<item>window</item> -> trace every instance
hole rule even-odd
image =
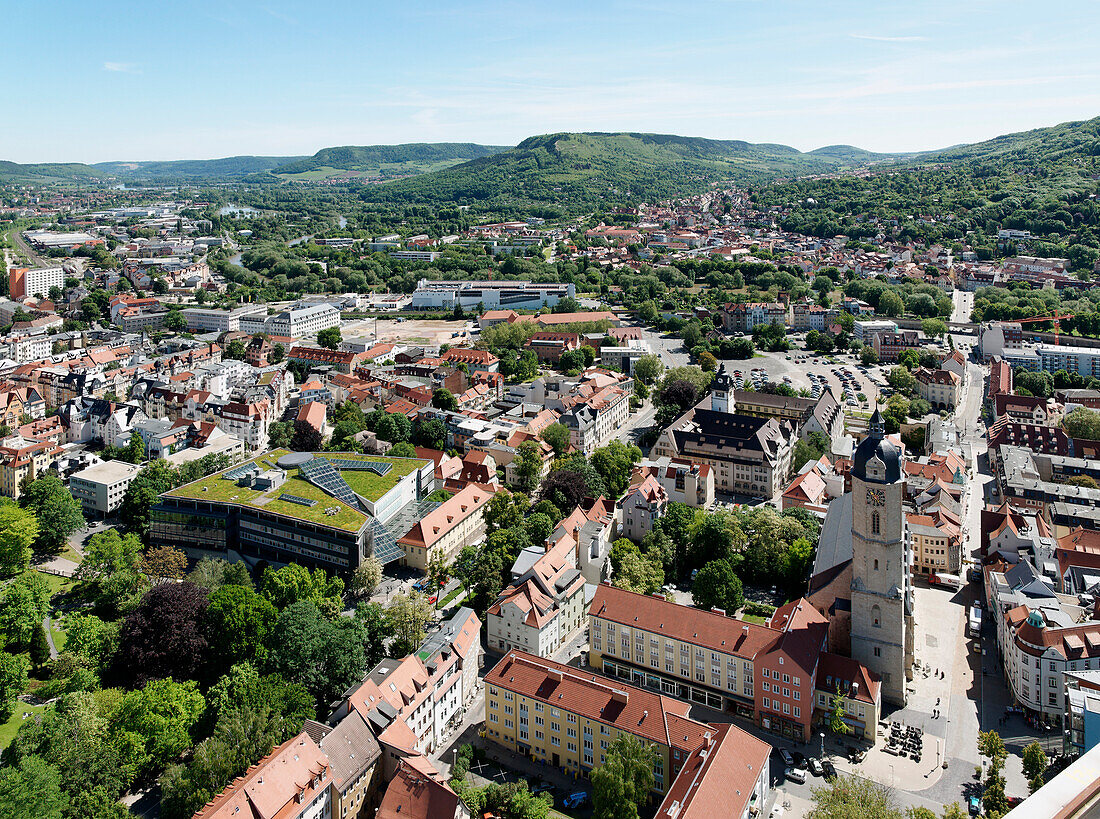
[[[1056,694],[1053,692],[1048,692],[1048,704],[1052,705],[1056,705]]]
[[[560,727],[560,723],[551,721],[550,726],[550,730],[556,732],[560,732],[561,728]]]
[[[793,716],[796,718],[800,718],[800,708],[796,705],[793,710]]]
[[[498,704],[495,700],[491,700],[489,704],[490,709],[495,710],[498,708]]]
[[[569,713],[566,716],[567,722],[576,724],[577,718],[575,714]]]
[[[783,674],[782,677],[782,682],[785,684],[789,684],[790,680],[790,678],[788,674]]]
[[[873,654],[876,658],[881,656],[881,651],[880,647],[876,646],[873,649]]]
[[[537,712],[541,712],[545,709],[544,708],[543,704],[539,702],[535,702],[534,705],[534,710]]]
[[[800,699],[800,691],[796,690],[793,692],[793,696],[794,700],[799,701]]]
[[[553,736],[551,736],[550,741],[551,745],[556,747],[560,747],[560,738]]]
[[[879,568],[879,563],[877,559],[875,559],[873,563],[873,567],[876,572]]]
[[[571,752],[575,753],[577,751],[577,747],[575,743],[571,742],[567,742],[567,749]]]
[[[767,681],[763,681],[762,684],[762,690],[766,692],[771,690],[770,689],[770,683]]]
[[[880,534],[880,514],[876,511],[872,512],[871,521],[871,528],[872,534],[876,535]],[[877,564],[876,567],[877,570]]]
[[[488,720],[493,723],[498,723],[498,716],[495,714],[489,714]]]
[[[881,626],[881,608],[876,604],[872,606],[871,614],[872,612],[872,623],[873,627],[880,628]]]

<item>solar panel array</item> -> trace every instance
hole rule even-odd
[[[324,459],[327,460],[338,469],[343,469],[363,471],[372,471],[381,476],[386,475],[392,468],[392,464],[384,462],[380,462],[356,460],[337,458]]]
[[[290,494],[284,493],[280,495],[279,500],[285,501],[309,507],[316,506],[317,501]]]
[[[396,539],[392,532],[376,518],[372,518],[371,522],[372,538],[372,551],[374,556],[384,565],[404,557],[404,550],[397,544]]]
[[[332,496],[354,508],[358,508],[358,503],[355,493],[340,475],[336,468],[325,458],[315,458],[299,466],[300,474],[311,483]]]
[[[222,479],[237,480],[250,474],[259,471],[259,467],[255,464],[251,462],[231,469],[222,474]]]

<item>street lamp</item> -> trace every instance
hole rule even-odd
[[[823,730],[819,735],[821,742],[821,756],[824,760],[824,746],[825,734]]]

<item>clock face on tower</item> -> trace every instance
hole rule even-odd
[[[881,489],[867,489],[867,502],[873,506],[877,507],[881,507],[885,505],[886,497],[885,491]]]

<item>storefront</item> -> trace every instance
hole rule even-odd
[[[710,689],[692,685],[689,681],[656,673],[604,658],[602,671],[605,675],[629,682],[633,685],[660,692],[665,695],[701,704],[714,709],[728,712],[747,719],[754,719],[754,703],[725,696]]]

